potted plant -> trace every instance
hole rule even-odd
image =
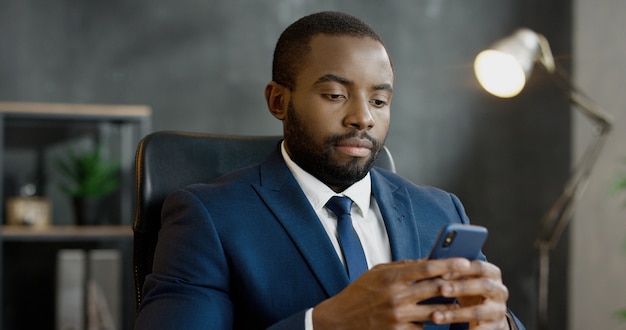
[[[66,176],[67,182],[60,183],[60,189],[72,199],[77,224],[81,225],[98,223],[99,209],[103,199],[115,191],[119,186],[119,175],[120,165],[116,162],[103,159],[100,146],[93,149],[94,150],[79,152],[72,150],[68,151],[66,158],[57,160],[56,164],[62,174]]]

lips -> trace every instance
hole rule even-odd
[[[361,138],[354,137],[352,138],[348,138],[340,141],[335,145],[338,147],[351,147],[364,148],[371,149],[373,148],[373,144],[370,140]]]
[[[369,139],[356,138],[348,138],[340,141],[335,145],[338,150],[349,156],[356,157],[366,157],[370,155],[373,144]]]

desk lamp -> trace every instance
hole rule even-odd
[[[596,105],[575,86],[567,74],[555,62],[548,41],[544,36],[526,28],[520,28],[511,35],[493,44],[490,48],[479,53],[475,58],[474,67],[476,78],[484,89],[493,95],[503,98],[510,98],[520,94],[537,61],[547,71],[554,82],[563,92],[572,105],[591,121],[594,128],[593,139],[572,171],[560,195],[542,217],[535,245],[539,253],[539,304],[539,329],[548,329],[548,291],[550,255],[570,221],[575,204],[581,197],[587,186],[592,169],[604,145],[612,124],[612,116]]]

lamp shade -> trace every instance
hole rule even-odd
[[[498,97],[507,98],[513,97],[519,94],[524,87],[526,82],[541,51],[541,44],[540,36],[531,30],[526,28],[521,28],[511,35],[493,44],[490,48],[479,53],[476,57],[474,63],[474,69],[476,77],[483,88],[490,93]]]

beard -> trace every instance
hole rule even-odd
[[[284,136],[287,149],[292,160],[305,171],[330,187],[339,187],[342,191],[366,176],[373,166],[385,141],[379,142],[364,131],[355,130],[343,135],[336,135],[326,138],[321,145],[316,143],[313,137],[297,114],[291,100],[288,105],[287,123],[285,123]],[[356,157],[346,163],[341,163],[333,156],[335,143],[345,139],[355,137],[367,139],[372,143],[371,155],[367,160]]]

